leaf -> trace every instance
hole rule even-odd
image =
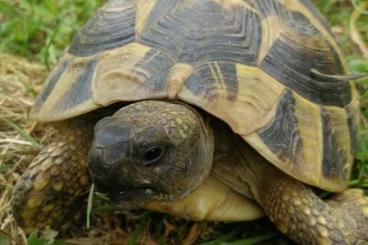
[[[353,59],[349,61],[349,65],[352,72],[368,72],[368,60],[364,59]]]
[[[27,244],[30,245],[67,245],[64,241],[60,240],[55,240],[48,241],[44,239],[39,238],[37,232],[33,232],[28,238],[27,240]]]
[[[47,245],[47,243],[39,238],[37,234],[37,232],[33,232],[28,238],[27,240],[28,244],[29,245]]]

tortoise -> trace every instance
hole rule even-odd
[[[111,0],[105,4],[77,34],[50,75],[31,112],[34,119],[54,126],[57,131],[43,150],[38,154],[15,186],[12,202],[13,214],[19,225],[27,231],[49,227],[60,230],[68,225],[71,215],[81,208],[80,204],[92,181],[99,192],[106,193],[112,200],[128,208],[144,208],[168,213],[193,220],[232,221],[254,220],[266,214],[282,233],[301,244],[351,244],[368,238],[368,202],[361,189],[347,189],[347,182],[351,173],[359,118],[358,95],[339,48],[327,23],[310,0]],[[326,201],[315,194],[319,189],[337,193]]]

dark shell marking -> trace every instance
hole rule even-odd
[[[298,44],[294,42],[285,35],[281,35],[281,37],[275,41],[270,51],[263,60],[260,65],[261,68],[280,82],[309,100],[317,104],[342,107],[350,103],[351,99],[350,84],[347,82],[335,82],[334,84],[312,78],[311,69],[316,69],[327,74],[331,74],[342,73],[342,68],[340,64],[336,64],[336,59],[325,53],[322,53],[319,49],[313,50],[309,48],[303,47],[303,44]]]
[[[153,10],[147,22],[148,23],[138,38],[139,41],[159,49],[166,50],[174,54],[177,58],[179,62],[194,63],[208,61],[228,61],[250,65],[255,65],[259,51],[261,35],[261,25],[258,15],[252,11],[239,6],[231,12],[226,10],[219,4],[209,0],[193,2],[189,1],[178,1],[170,0],[168,1],[158,1]]]
[[[84,67],[84,71],[79,76],[75,82],[71,87],[61,98],[56,105],[55,110],[65,110],[72,107],[80,104],[86,101],[91,98],[92,93],[91,89],[92,79],[96,69],[97,64],[97,60],[93,59]]]
[[[349,168],[345,168],[346,162],[347,162],[346,155],[351,153],[344,152],[339,143],[334,132],[335,129],[332,127],[330,116],[328,112],[322,108],[321,113],[322,126],[323,134],[323,157],[322,172],[324,176],[330,179],[343,180],[347,180],[349,177]]]
[[[114,0],[109,2],[104,8],[99,10],[95,14],[74,38],[68,50],[69,53],[78,56],[90,56],[102,51],[115,48],[126,44],[135,40],[135,22],[136,4],[134,0]]]
[[[141,75],[147,74],[150,76],[145,78],[145,85],[152,88],[155,91],[164,91],[166,88],[166,79],[168,75],[170,69],[174,63],[172,57],[167,56],[167,53],[152,49],[145,55],[145,57],[138,62],[135,67],[144,72],[145,73]]]
[[[238,83],[236,73],[236,69],[235,64],[231,63],[222,63],[213,62],[209,63],[198,65],[193,75],[186,80],[185,86],[197,96],[205,99],[212,100],[221,95],[221,91],[227,91],[227,98],[230,100],[235,100],[238,93]]]
[[[277,107],[276,116],[272,122],[266,127],[258,131],[258,135],[263,141],[278,158],[285,162],[292,164],[298,164],[297,157],[301,155],[301,150],[303,146],[303,140],[300,136],[297,119],[295,115],[295,100],[291,91],[286,91],[280,100]]]
[[[66,60],[60,62],[58,62],[60,63],[56,66],[46,82],[46,86],[43,90],[42,92],[37,99],[34,106],[34,110],[38,110],[43,104],[47,99],[57,83],[63,74],[66,70],[70,62]]]

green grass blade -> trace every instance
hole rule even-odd
[[[27,241],[28,245],[45,245],[45,242],[43,241],[38,237],[37,232],[32,232],[30,236],[28,237]]]
[[[87,214],[86,221],[87,229],[91,228],[90,227],[90,218],[92,210],[93,204],[93,199],[95,186],[96,185],[92,184],[90,189],[88,198],[87,209],[86,216]]]
[[[27,242],[27,244],[30,245],[66,245],[68,244],[61,240],[54,240],[56,241],[44,239],[39,237],[37,233],[38,232],[34,232],[28,237]]]

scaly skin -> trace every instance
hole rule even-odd
[[[364,195],[363,190],[357,189],[350,189],[340,194],[338,194],[332,199],[325,201],[318,197],[312,190],[304,184],[287,175],[273,166],[247,146],[242,148],[242,167],[245,167],[243,173],[245,173],[241,178],[250,185],[256,199],[272,222],[277,226],[280,231],[288,236],[295,241],[301,244],[355,244],[360,241],[368,239],[368,199]]]
[[[25,231],[29,233],[37,229],[53,228],[60,230],[67,226],[69,222],[73,220],[73,216],[80,208],[81,197],[88,192],[90,181],[87,166],[87,156],[92,138],[92,127],[86,122],[72,122],[70,121],[62,125],[59,129],[59,134],[55,135],[48,145],[42,150],[32,162],[15,187],[12,202],[12,208],[13,214],[19,225],[23,227]]]
[[[302,244],[354,244],[360,240],[364,239],[368,239],[368,213],[364,210],[368,210],[368,203],[361,190],[354,189],[348,190],[337,196],[334,206],[330,205],[322,200],[317,196],[311,190],[301,183],[280,172],[265,173],[264,177],[273,180],[268,183],[264,183],[258,186],[259,197],[259,201],[266,213],[276,225],[280,231],[287,235],[292,239]],[[356,199],[348,198],[353,195],[356,195]]]

